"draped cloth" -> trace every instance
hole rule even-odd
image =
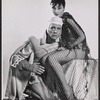
[[[82,99],[80,100],[85,100],[86,96],[87,98],[87,94],[88,94],[91,87],[92,81],[93,83],[93,78],[94,78],[97,66],[97,60],[91,58],[88,60],[88,64],[85,60],[78,60],[80,59],[73,60],[67,63],[62,66],[63,67],[64,75],[65,73],[66,84],[67,84],[73,88],[73,92],[76,98],[79,100]],[[54,71],[49,66],[45,66],[47,67],[47,74],[45,80],[45,82],[47,86],[52,92],[57,94],[58,98],[60,98],[62,100],[66,100],[66,98],[64,92],[62,88],[62,85],[60,81]]]
[[[22,100],[23,99],[23,95],[22,95],[24,90],[25,90],[27,84],[31,74],[31,72],[23,70],[21,70],[18,68],[17,67],[17,66],[20,61],[26,59],[26,58],[30,59],[28,60],[31,65],[33,63],[33,59],[34,55],[30,47],[30,44],[27,44],[27,42],[25,43],[16,50],[12,55],[10,59],[9,64],[10,64],[8,77],[6,91],[5,96],[12,100],[15,100],[16,96],[20,99],[18,100]]]
[[[85,99],[85,98],[89,91],[94,77],[96,71],[97,65],[97,61],[94,59],[89,59],[88,62],[88,66],[87,63],[86,64],[85,60],[73,60],[72,63],[67,71],[65,71],[65,77],[67,84],[69,84],[73,89],[75,97],[80,100],[81,99]]]

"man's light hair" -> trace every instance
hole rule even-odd
[[[53,23],[59,25],[63,26],[62,25],[63,23],[61,18],[56,16],[57,17],[52,17],[49,21],[49,25]]]
[[[48,22],[47,29],[47,33],[50,28],[51,24],[54,24],[61,25],[62,28],[63,23],[62,18],[61,18],[57,16],[56,17],[52,17]]]

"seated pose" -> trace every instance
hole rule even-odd
[[[49,67],[52,67],[56,73],[60,80],[63,86],[64,91],[68,99],[72,99],[73,100],[74,98],[72,90],[66,83],[66,80],[65,80],[62,68],[61,63],[65,63],[71,60],[76,59],[83,59],[88,60],[88,56],[89,52],[90,52],[86,42],[86,37],[83,30],[81,28],[76,22],[70,14],[66,12],[67,13],[64,13],[65,5],[65,1],[63,0],[52,0],[51,2],[54,15],[61,17],[63,20],[62,32],[61,37],[59,42],[59,46],[62,47],[56,51],[58,52],[53,53],[47,57],[47,65],[49,65]],[[48,49],[50,48],[46,47],[47,48],[43,47],[42,48],[44,49],[41,49],[41,48],[37,46],[38,42],[36,44],[36,40],[35,37],[30,37],[32,38],[29,38],[32,44],[34,52],[35,52],[36,56],[40,59],[46,54],[47,54],[49,50]],[[52,30],[56,31],[55,27],[51,27]],[[58,45],[56,44],[52,44],[56,46]],[[56,48],[57,50],[57,47]]]
[[[37,62],[41,57],[46,54],[50,52],[54,51],[58,48],[59,40],[59,39],[61,35],[62,19],[58,17],[55,17],[51,19],[49,27],[46,32],[44,37],[41,39],[40,40],[40,45],[42,45],[42,46],[39,46],[39,50],[40,52],[41,51],[40,48],[41,47],[43,48],[41,52],[38,54],[38,50],[34,49],[32,45],[29,41],[26,42],[16,50],[15,51],[12,55],[10,59],[10,66],[8,80],[7,85],[6,92],[5,96],[12,100],[15,100],[17,98],[20,100],[24,99],[23,98],[22,94],[23,94],[24,90],[26,94],[26,91],[25,90],[27,85],[33,91],[35,91],[31,93],[33,94],[39,98],[43,100],[48,100],[48,98],[52,98],[50,99],[55,100],[53,96],[49,90],[49,94],[48,91],[45,85],[39,76],[40,75],[44,72],[44,67],[39,64],[41,63]],[[34,40],[37,44],[33,44],[38,46],[37,39],[34,38]],[[32,38],[33,41],[33,38],[34,37],[30,37],[29,40]],[[36,52],[36,53],[34,53],[35,51],[36,50]],[[38,57],[39,59],[35,58]],[[33,80],[31,81],[30,81],[31,79]],[[53,31],[56,30],[55,32]],[[46,44],[44,45],[42,44]],[[33,79],[31,78],[33,77]],[[32,50],[33,49],[35,50]]]
[[[90,51],[87,45],[86,41],[86,37],[84,31],[82,29],[77,23],[74,19],[68,12],[64,12],[65,6],[65,0],[51,0],[52,9],[55,16],[57,16],[61,18],[62,18],[63,22],[62,31],[61,37],[60,46],[64,48],[64,49],[52,54],[53,55],[49,55],[48,59],[47,57],[47,62],[49,66],[51,66],[59,77],[62,83],[68,98],[72,100],[73,100],[72,92],[69,87],[69,91],[67,85],[66,87],[66,82],[64,78],[64,76],[62,70],[62,65],[60,64],[65,63],[71,60],[76,59],[82,59],[88,61],[88,55],[90,52]]]
[[[63,65],[60,69],[59,67],[59,75],[55,74],[55,72],[54,70],[50,70],[52,69],[51,65],[49,66],[47,57],[49,58],[48,56],[55,53],[55,52],[59,52],[60,49],[59,48],[60,33],[62,24],[61,23],[61,19],[58,25],[58,21],[60,20],[51,20],[50,25],[50,26],[46,31],[44,37],[41,39],[40,44],[37,44],[36,51],[35,55],[33,51],[34,42],[33,43],[33,47],[32,44],[33,38],[36,39],[33,41],[37,42],[38,42],[36,38],[34,37],[30,37],[29,40],[32,42],[30,43],[29,41],[24,43],[24,44],[17,49],[12,55],[10,59],[10,66],[7,86],[6,91],[6,97],[11,100],[15,100],[16,98],[20,100],[25,100],[25,98],[23,98],[23,93],[25,93],[29,95],[30,96],[28,99],[28,100],[35,99],[37,96],[37,100],[68,100],[63,90],[65,90],[62,86],[63,82],[61,79],[59,82],[59,76],[61,74],[63,78],[63,76],[62,67],[64,71],[64,76],[66,79],[66,81],[70,86],[74,86],[73,87],[75,94],[75,96],[79,98],[79,99],[83,99],[84,97],[85,86],[84,82],[85,82],[87,86],[88,84],[85,77],[85,81],[81,80],[83,81],[81,82],[83,83],[81,87],[82,92],[81,92],[79,86],[80,88],[81,78],[82,80],[83,78],[82,74],[81,74],[83,69],[85,70],[83,74],[84,74],[84,76],[88,75],[90,72],[90,70],[88,72],[88,70],[88,66],[86,71],[86,67],[83,66],[82,63],[83,61],[80,63],[80,61],[72,61],[71,65],[70,62],[66,65],[66,62],[65,65],[65,69]],[[70,87],[67,86],[67,83],[66,85],[67,89],[70,93],[71,90]],[[77,69],[79,72],[77,76],[77,70],[74,74],[73,71],[77,68]],[[91,67],[91,65],[89,68],[94,71],[95,67]],[[68,72],[65,70],[68,66],[69,66]],[[47,72],[45,75],[44,73],[45,67]],[[52,24],[51,24],[52,22],[55,27],[51,28]],[[80,64],[81,64],[81,71],[78,70],[80,68],[79,63]],[[43,66],[40,65],[39,61],[42,62]],[[45,53],[41,55],[41,51],[40,48],[42,48],[42,53]],[[45,77],[41,78],[42,74],[43,73]],[[53,29],[58,29],[55,31],[53,31]],[[90,64],[93,66],[95,66],[95,64]],[[37,58],[35,58],[37,54],[38,60],[37,59]],[[39,55],[38,52],[38,47],[39,49]],[[46,45],[43,45],[44,43]],[[77,79],[80,78],[80,80]],[[82,96],[79,95],[83,94],[82,95]],[[47,47],[49,48],[44,48]],[[82,78],[79,77],[81,76]],[[72,85],[69,84],[74,84]],[[54,17],[53,19],[55,19]],[[80,92],[78,92],[79,90]],[[74,100],[73,98],[72,100]],[[54,24],[55,23],[57,24]],[[36,44],[35,45],[36,47]],[[75,63],[77,64],[74,64]]]

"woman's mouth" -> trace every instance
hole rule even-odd
[[[55,14],[55,16],[59,16],[59,14]]]

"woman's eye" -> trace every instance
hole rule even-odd
[[[56,9],[53,5],[52,9]]]
[[[60,9],[61,9],[61,7],[57,8]]]
[[[53,8],[53,10],[56,10],[56,8]]]

